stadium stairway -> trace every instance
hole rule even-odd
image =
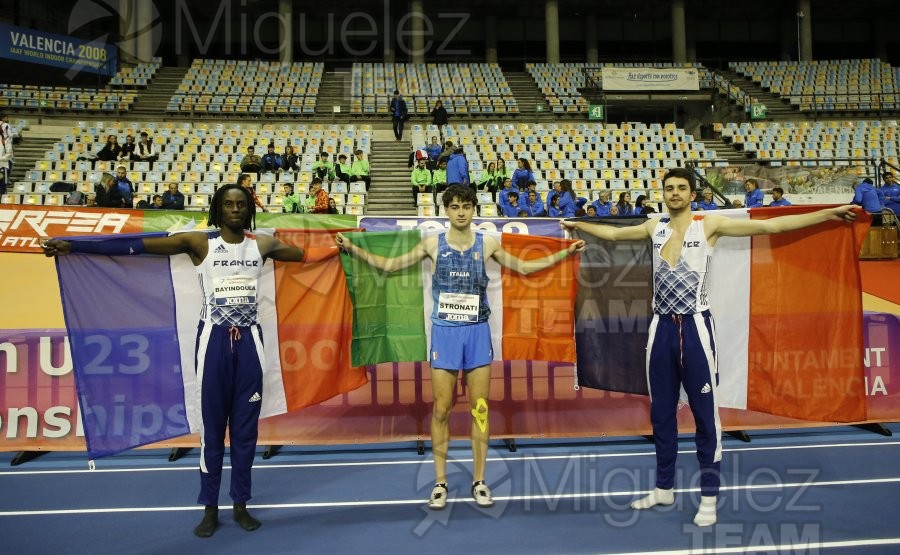
[[[732,70],[720,70],[720,73],[755,99],[766,106],[767,110],[767,119],[772,120],[788,120],[805,119],[805,115],[790,105],[787,101],[783,100],[780,96],[767,91],[758,84]]]
[[[136,98],[135,103],[129,115],[131,119],[142,119],[152,117],[162,118],[166,113],[166,109],[169,101],[178,89],[189,68],[185,67],[161,67],[147,88],[141,91]]]
[[[730,164],[734,164],[749,163],[752,158],[749,154],[741,150],[737,150],[732,144],[727,143],[720,138],[715,139],[703,139],[702,141],[707,148],[715,150],[719,160],[725,160]]]
[[[393,140],[393,132],[389,130],[376,130],[369,157],[370,165],[371,186],[367,198],[366,214],[375,216],[380,215],[416,216],[417,210],[411,194],[410,175],[411,171],[407,166],[410,151],[409,132],[403,141]]]
[[[39,160],[45,159],[47,152],[53,149],[55,143],[59,142],[60,138],[64,135],[71,132],[71,127],[67,126],[39,125],[33,125],[22,134],[22,142],[15,146],[15,160],[12,173],[10,177],[10,183],[14,184],[23,180],[27,171],[35,168],[35,163]]]
[[[350,89],[351,75],[349,71],[333,71],[329,72],[325,72],[319,86],[319,93],[317,97],[315,109],[315,116],[322,118],[334,118],[336,114],[332,111],[334,106],[340,106],[341,114],[345,116],[349,113],[350,107],[350,100],[349,95]]]
[[[520,114],[527,117],[528,121],[545,121],[554,121],[552,113],[548,112],[539,113],[536,111],[539,104],[544,106],[547,110],[546,100],[541,93],[532,77],[526,72],[520,72],[504,71],[504,75],[512,93],[516,100]]]

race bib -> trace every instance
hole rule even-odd
[[[452,293],[442,292],[439,296],[439,303],[437,315],[438,319],[450,321],[469,322],[477,323],[479,313],[480,299],[478,295],[470,294]]]
[[[214,303],[218,306],[228,306],[252,304],[256,303],[257,289],[257,278],[250,276],[238,276],[219,277],[213,280],[214,292]]]

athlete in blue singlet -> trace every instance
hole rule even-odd
[[[621,228],[578,222],[563,222],[564,227],[593,235],[608,241],[651,239],[653,247],[654,295],[653,300],[654,316],[650,326],[647,353],[647,371],[651,401],[651,413],[657,461],[656,487],[651,494],[632,503],[632,508],[641,509],[674,503],[674,471],[677,452],[677,406],[680,387],[684,386],[697,425],[696,438],[697,454],[700,465],[701,502],[694,520],[698,526],[709,526],[716,522],[716,505],[720,482],[721,431],[716,394],[718,375],[715,333],[707,296],[708,267],[716,241],[723,236],[737,237],[790,231],[832,220],[852,222],[856,216],[850,205],[799,215],[786,216],[764,220],[741,220],[713,215],[691,215],[690,205],[696,194],[696,180],[692,169],[678,168],[669,171],[663,179],[664,201],[669,215],[636,226]]]
[[[504,251],[496,238],[475,233],[471,226],[476,204],[475,191],[469,187],[454,183],[443,193],[442,200],[449,222],[449,229],[445,233],[425,238],[408,253],[391,258],[374,255],[354,245],[341,234],[335,238],[338,246],[374,267],[387,271],[396,271],[415,264],[427,256],[434,261],[432,332],[429,356],[434,403],[431,430],[432,446],[435,464],[436,482],[429,501],[429,508],[439,510],[445,507],[448,493],[446,462],[449,437],[449,419],[453,406],[453,393],[459,370],[465,372],[470,408],[473,418],[471,432],[474,466],[472,494],[478,506],[489,507],[493,502],[489,488],[484,482],[485,464],[489,437],[488,422],[488,402],[490,379],[490,366],[493,356],[488,318],[490,313],[485,292],[488,284],[488,277],[484,268],[485,260],[492,257],[501,265],[524,274],[539,271],[584,248],[582,242],[574,243],[567,249],[546,257],[525,261]]]
[[[300,261],[325,256],[321,249],[302,250],[284,244],[270,236],[249,234],[254,225],[255,205],[250,191],[235,183],[218,188],[214,195],[209,214],[209,224],[220,228],[216,233],[190,232],[159,238],[115,238],[103,241],[78,241],[50,240],[44,243],[45,255],[52,256],[76,252],[116,255],[149,253],[165,255],[188,254],[197,269],[204,297],[196,345],[197,378],[202,416],[200,469],[202,488],[197,502],[205,506],[204,517],[193,533],[200,537],[211,537],[218,525],[218,500],[223,462],[226,425],[230,433],[232,470],[230,494],[233,500],[233,518],[244,530],[256,530],[261,524],[247,512],[246,503],[251,497],[251,469],[256,447],[260,409],[262,402],[263,339],[257,315],[257,282],[265,260]]]

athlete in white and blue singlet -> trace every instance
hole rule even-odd
[[[678,168],[669,171],[663,179],[664,201],[669,215],[634,226],[621,228],[577,222],[563,222],[564,227],[593,235],[608,241],[651,239],[653,247],[654,296],[653,301],[654,316],[650,326],[647,351],[647,371],[651,401],[651,415],[657,459],[656,487],[651,494],[632,503],[632,508],[641,509],[674,503],[674,471],[677,452],[677,406],[680,386],[684,385],[697,426],[696,436],[697,454],[700,465],[701,502],[694,520],[698,526],[709,526],[716,522],[716,503],[720,485],[721,431],[716,394],[718,374],[714,328],[707,298],[707,271],[716,241],[723,236],[737,237],[785,232],[832,220],[852,222],[856,216],[849,205],[805,214],[779,217],[766,220],[741,220],[712,215],[692,215],[689,205],[696,195],[696,180],[692,169]]]
[[[459,370],[464,371],[473,418],[471,432],[474,467],[472,494],[479,506],[487,507],[493,504],[490,491],[484,481],[485,465],[489,437],[488,420],[488,402],[490,379],[490,366],[493,356],[488,319],[490,312],[485,293],[489,279],[484,269],[484,261],[492,257],[501,265],[523,274],[535,272],[551,266],[571,254],[583,250],[583,242],[574,243],[567,249],[543,258],[525,261],[506,252],[495,238],[475,233],[471,227],[476,205],[475,191],[469,187],[454,183],[443,193],[442,200],[449,222],[449,230],[436,236],[427,237],[406,254],[391,258],[374,255],[354,245],[339,233],[336,238],[338,246],[372,266],[390,272],[411,266],[427,256],[435,262],[433,287],[434,309],[432,316],[432,346],[429,356],[434,403],[431,430],[436,480],[429,503],[430,509],[439,510],[445,507],[447,499],[446,461],[449,436],[449,419],[453,406],[453,393]]]

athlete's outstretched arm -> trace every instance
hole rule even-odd
[[[711,225],[711,229],[707,229],[708,235],[736,237],[779,233],[796,230],[815,225],[828,221],[843,221],[851,224],[856,218],[853,205],[846,205],[803,214],[776,217],[765,220],[737,220],[722,216],[706,216],[707,225]]]
[[[607,241],[632,240],[648,239],[652,232],[653,228],[656,224],[656,220],[649,220],[639,225],[621,227],[617,227],[601,224],[590,224],[580,221],[564,221],[559,222],[562,228],[570,230],[577,230],[594,236]]]
[[[203,259],[207,246],[205,234],[200,232],[187,232],[164,237],[143,238],[113,237],[97,240],[75,240],[53,239],[46,240],[42,244],[45,255],[49,257],[68,254],[72,252],[79,252],[112,255],[125,255],[146,253],[163,255],[188,254],[195,258]]]
[[[584,251],[584,241],[578,241],[569,245],[566,249],[561,250],[548,256],[531,260],[524,260],[505,251],[497,240],[492,237],[485,236],[484,238],[486,251],[484,256],[491,256],[500,264],[505,267],[522,274],[527,275],[544,269],[550,267],[574,253]]]
[[[412,249],[406,253],[390,258],[373,254],[355,245],[345,237],[342,233],[338,233],[335,238],[337,246],[349,254],[356,257],[370,265],[378,269],[389,272],[397,271],[413,265],[429,255],[429,253],[436,249],[436,240],[433,236],[422,240]]]

